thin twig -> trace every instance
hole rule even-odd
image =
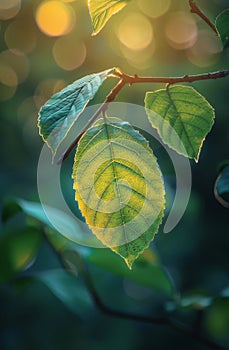
[[[223,78],[229,75],[229,70],[222,70],[224,71],[219,71],[208,73],[201,74],[197,75],[185,75],[181,77],[142,77],[137,75],[131,76],[127,74],[121,72],[117,72],[116,75],[120,77],[126,84],[130,84],[130,85],[138,83],[163,83],[171,85],[171,84],[182,83],[191,83],[197,81],[209,80]]]
[[[216,79],[223,78],[229,75],[229,70],[226,70],[208,73],[196,75],[185,75],[181,77],[143,77],[136,75],[132,76],[122,72],[120,70],[116,70],[113,76],[120,79],[116,86],[113,88],[106,98],[105,102],[103,103],[95,113],[84,127],[82,131],[76,138],[63,155],[59,158],[58,163],[59,165],[65,159],[66,159],[72,150],[77,144],[82,136],[93,123],[100,114],[105,113],[108,107],[109,103],[115,100],[118,94],[122,89],[126,85],[132,85],[138,83],[164,83],[169,85],[179,83],[191,83],[197,81]]]
[[[189,0],[189,4],[190,6],[191,12],[196,14],[213,30],[217,35],[218,37],[218,32],[215,26],[200,9],[197,4],[196,4],[194,0]]]
[[[227,350],[223,345],[217,343],[201,334],[201,331],[196,332],[196,327],[191,328],[182,322],[172,317],[167,313],[161,316],[153,317],[145,315],[141,315],[114,309],[104,303],[101,299],[95,287],[89,271],[87,264],[83,258],[77,252],[73,250],[59,251],[54,248],[59,258],[62,265],[66,272],[74,276],[78,276],[80,274],[83,278],[85,282],[87,289],[91,296],[93,301],[100,311],[112,317],[127,320],[142,322],[150,324],[161,325],[166,325],[196,340],[205,345],[210,349],[215,350]]]
[[[113,101],[119,92],[125,84],[123,80],[121,78],[117,84],[111,91],[108,96],[107,96],[105,101],[94,114],[87,123],[84,127],[82,131],[76,138],[72,143],[67,150],[59,159],[57,163],[57,164],[61,164],[64,159],[66,159],[77,144],[83,135],[86,131],[94,122],[98,116],[106,111],[110,102]]]
[[[144,315],[133,314],[128,312],[125,312],[113,309],[104,304],[97,292],[95,288],[87,267],[85,263],[83,265],[83,274],[87,287],[96,306],[104,313],[112,317],[141,322],[159,325],[166,325],[196,340],[205,345],[210,349],[215,350],[227,350],[223,345],[219,344],[197,332],[193,329],[179,321],[166,315],[157,317],[151,317]]]

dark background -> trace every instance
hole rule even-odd
[[[0,1],[0,89],[1,113],[0,120],[1,146],[0,201],[12,196],[39,202],[36,184],[37,161],[43,144],[37,130],[37,114],[40,107],[52,94],[81,76],[115,66],[130,74],[161,76],[177,76],[185,74],[195,74],[227,68],[229,54],[228,50],[222,52],[219,40],[199,18],[189,13],[187,1],[179,0],[171,1],[169,9],[159,17],[148,16],[159,8],[159,1],[134,1],[121,12],[112,18],[98,36],[91,37],[92,28],[85,1],[62,1],[69,11],[68,33],[56,33],[59,29],[46,24],[52,22],[52,12],[48,12],[42,27],[38,22],[38,9],[42,1],[22,0],[20,10],[17,1],[12,1],[12,6]],[[215,296],[229,285],[229,238],[228,211],[214,199],[213,188],[219,164],[228,157],[229,142],[228,133],[229,122],[228,117],[228,78],[215,81],[198,82],[192,85],[206,97],[216,110],[215,124],[204,144],[198,164],[191,161],[193,179],[191,198],[185,214],[178,226],[171,233],[157,235],[154,246],[163,264],[169,271],[181,293],[193,291]],[[18,289],[7,283],[0,285],[0,348],[5,350],[50,349],[60,350],[65,349],[145,349],[151,347],[155,349],[206,349],[204,345],[164,326],[154,325],[116,319],[101,314],[93,305],[86,312],[69,310],[42,282],[34,282]],[[160,295],[92,266],[91,270],[95,284],[103,300],[114,308],[153,315],[161,311]],[[208,336],[229,345],[229,301],[225,299],[217,301],[204,311],[203,328]],[[144,49],[128,48],[128,33],[122,37],[120,33],[128,16],[140,14],[144,24],[153,28],[153,36],[140,39],[141,44],[150,40]],[[50,245],[44,240],[33,267],[35,272],[60,268],[59,261]],[[162,86],[137,85],[123,89],[117,100],[143,104],[144,92],[151,88],[156,89]],[[228,6],[228,0],[198,1],[211,20]],[[180,317],[190,324],[194,321],[195,313],[192,309],[180,311]],[[101,89],[95,101],[102,101],[113,82],[109,82]],[[71,183],[69,171],[73,157],[73,152],[64,169],[67,183]],[[182,17],[188,24],[182,32],[176,16]],[[21,224],[21,216],[9,223],[16,230]],[[169,161],[163,158],[161,166],[170,169]],[[172,169],[168,174],[172,184],[176,183]],[[136,28],[133,18],[129,17],[129,22]],[[69,196],[73,198],[74,194],[68,189]],[[47,28],[52,31],[47,34]]]

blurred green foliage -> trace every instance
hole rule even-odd
[[[21,211],[21,206],[14,201],[3,205],[5,197],[17,197],[39,202],[36,186],[37,161],[43,144],[37,130],[37,112],[41,105],[55,92],[81,76],[115,66],[130,74],[173,76],[206,72],[225,68],[228,61],[229,50],[222,52],[218,40],[198,18],[189,14],[187,1],[177,0],[170,2],[170,6],[160,17],[153,17],[145,11],[143,3],[150,3],[146,0],[133,1],[110,20],[98,36],[91,38],[92,27],[85,1],[64,2],[68,9],[70,25],[65,27],[66,35],[51,36],[42,31],[37,21],[38,9],[43,0],[21,0],[21,7],[17,1],[10,1],[13,11],[6,1],[0,1],[0,47],[1,153],[0,190],[2,213],[0,240],[0,348],[5,350],[50,349],[60,350],[65,349],[148,349],[153,343],[156,349],[206,349],[201,344],[166,327],[116,319],[103,315],[94,307],[80,274],[77,278],[64,271],[48,234],[56,235],[52,228],[47,229],[48,221],[44,226],[43,213],[38,217]],[[139,270],[147,264],[147,274],[158,266],[175,282],[176,299],[166,298],[156,289],[149,288],[155,282],[142,283],[116,271],[112,262],[116,257],[106,257],[107,252],[81,250],[81,255],[88,258],[89,270],[96,288],[104,302],[114,308],[151,316],[161,314],[166,308],[181,320],[188,323],[194,322],[199,308],[204,309],[203,328],[208,336],[229,345],[229,306],[227,288],[229,284],[228,233],[228,211],[215,200],[213,190],[218,164],[228,157],[229,142],[228,133],[228,79],[193,83],[194,87],[207,98],[216,109],[216,122],[204,145],[198,165],[192,163],[193,183],[191,199],[185,214],[178,226],[169,234],[158,234],[153,249],[159,260],[139,264]],[[128,47],[128,36],[120,36],[120,28],[125,28],[134,19],[127,16],[139,14],[138,20],[149,29],[148,45],[139,49],[133,49],[135,42]],[[191,18],[190,27],[194,32],[198,26],[196,42],[187,43],[183,37],[171,36],[178,10],[188,22]],[[72,153],[64,165],[61,175],[63,192],[69,203],[74,203],[74,194],[71,188],[71,170],[73,159]],[[123,89],[118,100],[143,104],[144,93],[149,86],[138,86]],[[212,21],[228,5],[228,0],[197,1]],[[155,152],[164,171],[174,197],[175,181],[172,166],[161,148],[157,147]],[[94,101],[101,102],[113,83],[107,82]],[[102,268],[102,254],[108,259],[107,269]],[[58,247],[65,247],[65,242],[58,240]]]

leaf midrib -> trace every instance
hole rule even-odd
[[[183,132],[184,132],[189,143],[193,152],[194,157],[196,153],[194,147],[191,142],[188,134],[186,130],[185,125],[179,112],[178,111],[176,106],[172,98],[171,94],[169,90],[169,88],[166,90],[171,104],[173,107],[176,113],[177,117],[175,120],[174,125],[176,121],[179,117],[180,115],[181,126],[182,124]],[[181,141],[181,136],[180,139]]]
[[[112,162],[113,173],[115,178],[115,184],[117,191],[118,198],[120,206],[120,212],[123,230],[124,235],[126,243],[125,244],[127,249],[128,255],[130,255],[128,243],[127,238],[127,234],[126,230],[124,217],[122,208],[122,204],[120,191],[119,191],[117,174],[115,164],[116,163]],[[113,145],[112,147],[111,139],[108,126],[106,121],[106,117],[104,116],[103,115],[104,121],[105,131],[106,131],[108,143],[109,143],[109,146],[111,158],[113,161],[115,157],[114,156]]]

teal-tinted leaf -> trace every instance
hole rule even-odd
[[[44,224],[52,228],[53,228],[52,224],[51,224],[46,215],[41,204],[37,202],[26,201],[21,199],[15,199],[15,201],[24,213],[38,220]]]
[[[220,296],[224,298],[229,298],[229,286],[226,287],[221,291]]]
[[[226,9],[217,16],[215,24],[221,40],[223,47],[225,48],[229,47],[229,9]]]
[[[187,295],[181,298],[179,305],[179,307],[184,308],[185,308],[204,309],[208,307],[213,303],[214,299],[213,297],[207,296],[200,294],[190,294],[192,295]]]
[[[215,196],[219,203],[223,205],[224,207],[229,208],[229,165],[228,165],[224,167],[218,176],[215,182],[214,191]]]
[[[40,203],[27,201],[19,199],[15,200],[23,211],[25,213],[29,216],[38,220],[44,224],[50,229],[54,236],[56,228],[52,225],[57,225],[58,229],[61,233],[62,237],[58,236],[58,244],[62,245],[66,239],[63,237],[65,237],[69,240],[84,244],[86,245],[95,243],[96,237],[90,234],[86,235],[81,226],[65,212],[59,209],[45,205],[44,207],[51,217],[51,221],[49,220],[44,211],[43,207]],[[52,237],[51,233],[49,237]]]
[[[164,195],[164,186],[161,173],[155,157],[146,140],[143,136],[134,129],[127,123],[115,118],[106,118],[106,121],[100,120],[84,134],[80,141],[76,152],[73,170],[74,186],[78,203],[83,215],[92,231],[101,242],[124,258],[130,268],[133,262],[148,246],[157,231],[162,219],[165,204]]]
[[[47,217],[42,205],[37,202],[26,201],[21,199],[15,199],[11,200],[9,205],[13,205],[17,211],[11,213],[13,214],[18,212],[18,210],[23,212],[30,217],[35,219],[46,225],[46,231],[48,230],[49,234],[48,237],[52,243],[60,248],[65,245],[67,240],[75,241],[82,244],[87,245],[93,245],[98,243],[97,238],[91,234],[90,230],[87,231],[80,226],[76,220],[72,219],[66,212],[56,208],[44,205],[45,210],[47,211],[51,220]],[[52,226],[56,224],[61,234],[56,233],[56,227]],[[4,207],[3,210],[4,213]]]
[[[25,227],[27,228],[14,229],[14,231],[6,234],[2,235],[0,239],[0,283],[4,283],[10,281],[15,275],[19,273],[28,267],[35,258],[39,248],[42,241],[42,237],[41,232],[33,227]]]
[[[67,273],[63,270],[51,270],[39,273],[34,277],[44,283],[56,297],[64,303],[64,305],[81,317],[88,319],[91,315],[93,304],[90,296],[85,286],[80,279]]]
[[[88,0],[88,6],[93,26],[94,30],[93,35],[97,34],[105,25],[110,18],[115,14],[125,7],[130,0]]]
[[[175,295],[174,285],[171,278],[166,271],[160,264],[155,256],[155,253],[150,249],[145,250],[141,256],[136,261],[131,270],[127,269],[123,261],[117,256],[108,249],[98,249],[78,248],[78,250],[82,255],[88,262],[98,266],[107,271],[128,279],[140,285],[150,288],[154,291],[159,293],[165,297],[171,297]]]
[[[102,72],[89,75],[82,78],[69,85],[59,92],[52,96],[40,110],[39,114],[38,123],[39,131],[41,136],[51,149],[54,156],[60,144],[63,140],[90,100],[93,99],[99,88],[107,77],[112,73],[113,69],[110,69]]]
[[[47,237],[53,246],[60,254],[66,258],[65,251],[75,251],[79,254],[88,262],[124,278],[127,278],[140,285],[151,288],[152,290],[161,294],[164,296],[173,296],[175,292],[174,288],[174,284],[171,278],[161,264],[156,252],[150,248],[146,249],[136,262],[131,271],[127,269],[123,261],[121,260],[113,253],[108,249],[98,249],[80,246],[65,238],[59,233],[52,230],[46,231]],[[77,268],[80,266],[76,263]]]
[[[185,86],[173,86],[166,89],[159,90],[154,92],[146,92],[145,105],[149,120],[152,126],[156,128],[164,143],[179,153],[188,157],[193,158],[198,161],[199,156],[203,142],[206,136],[211,129],[214,122],[214,111],[212,107],[203,96],[199,94],[196,90],[191,87]]]

